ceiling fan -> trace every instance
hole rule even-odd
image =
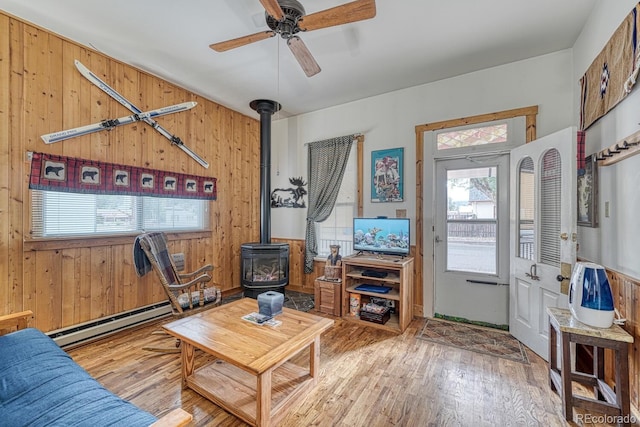
[[[307,15],[305,13],[304,7],[296,0],[259,0],[265,9],[266,22],[270,30],[256,33],[217,43],[211,44],[210,48],[218,52],[222,52],[272,37],[278,34],[284,39],[307,76],[311,77],[321,71],[320,67],[302,40],[296,34],[300,32],[310,31],[373,18],[376,14],[375,0],[357,0],[338,6]]]

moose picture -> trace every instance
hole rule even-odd
[[[302,177],[296,177],[292,178],[289,178],[289,182],[296,188],[290,187],[285,189],[279,188],[274,189],[271,194],[271,207],[275,208],[279,207],[300,208],[305,208],[306,204],[303,198],[307,193],[304,187],[307,184]]]

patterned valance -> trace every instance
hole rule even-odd
[[[217,196],[217,178],[192,175],[109,163],[42,153],[32,153],[31,174],[29,184],[29,189],[52,191],[80,193],[125,195],[216,200]]]

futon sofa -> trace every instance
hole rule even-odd
[[[0,424],[7,427],[20,426],[88,426],[92,427],[111,426],[133,427],[140,426],[180,426],[187,425],[193,417],[178,407],[160,419],[111,393],[93,378],[50,338],[39,330],[27,327],[27,317],[32,313],[24,312],[16,315],[0,316],[0,335],[4,332],[10,332],[0,337]]]

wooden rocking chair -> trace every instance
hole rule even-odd
[[[141,263],[140,259],[144,257],[158,277],[166,293],[171,305],[173,315],[179,317],[193,314],[203,309],[219,305],[221,298],[221,287],[213,282],[210,273],[214,267],[209,263],[190,273],[179,273],[173,258],[168,249],[165,235],[161,232],[149,232],[137,236],[134,246],[134,259],[140,276],[150,269],[141,268]],[[144,347],[145,350],[174,353],[180,351],[180,341],[176,340],[175,348],[162,348]],[[138,253],[141,248],[143,255]]]

